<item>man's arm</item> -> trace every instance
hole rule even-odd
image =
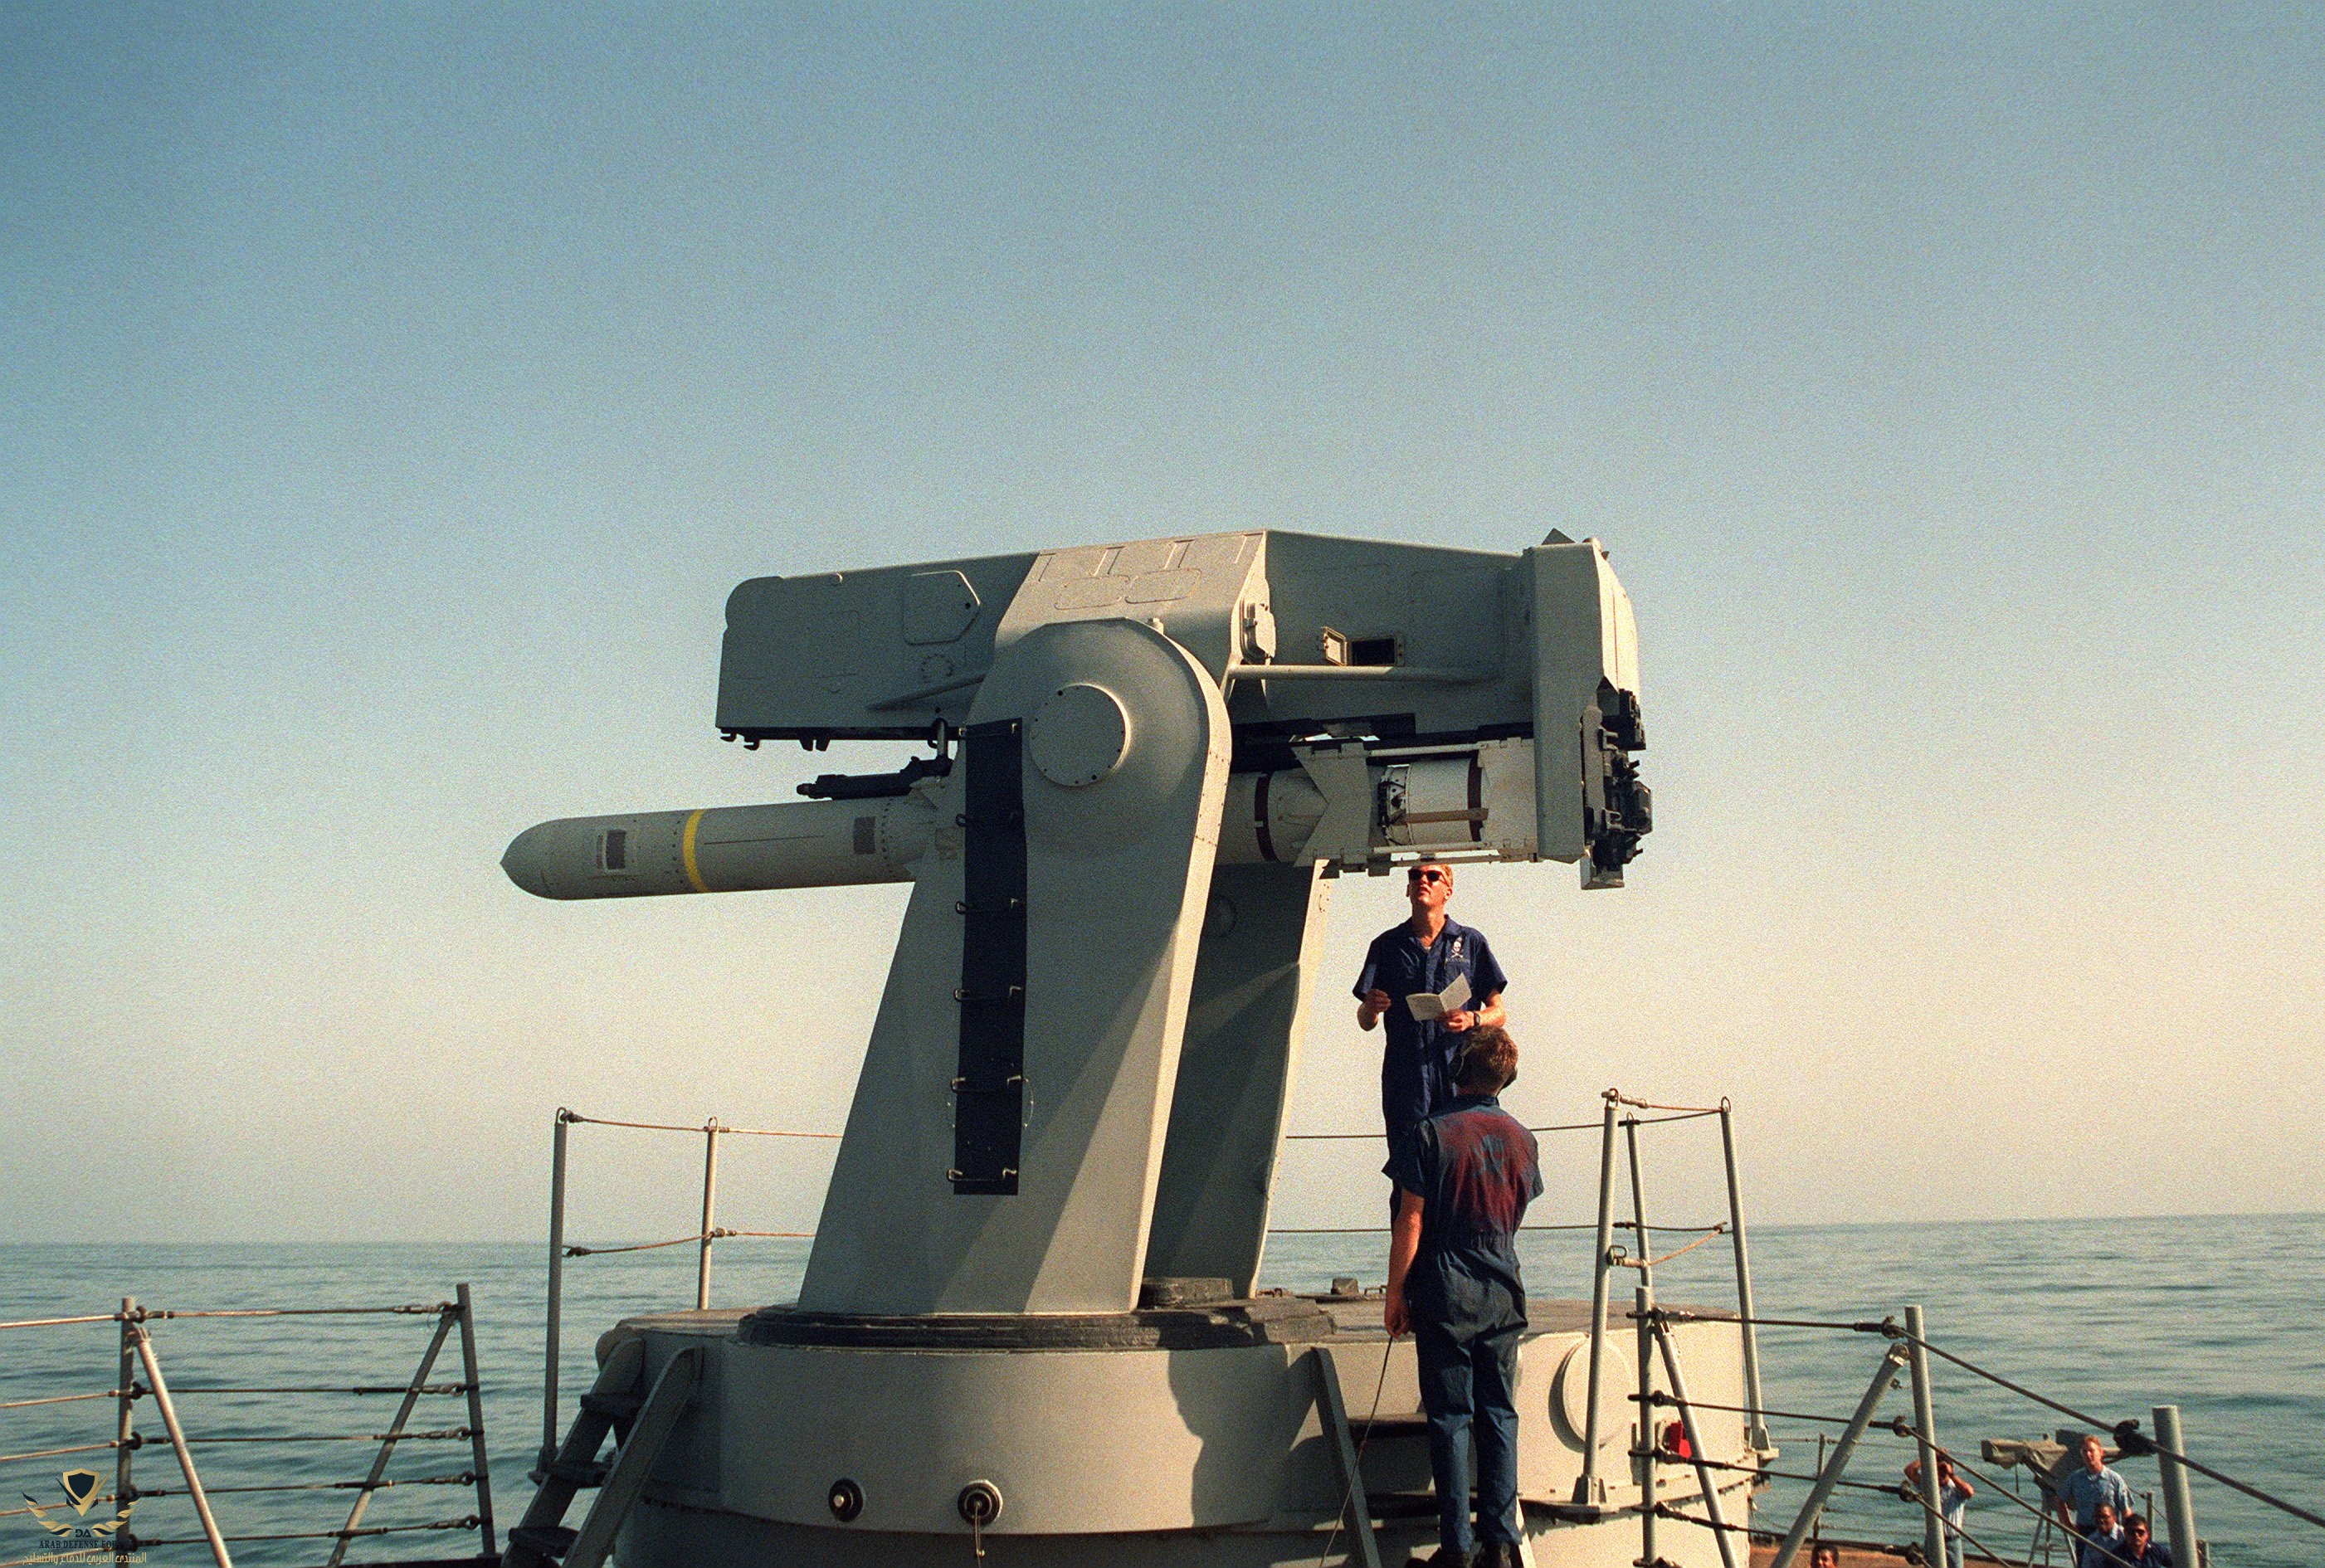
[[[1506,1013],[1500,1002],[1502,992],[1497,990],[1486,997],[1481,1004],[1472,1009],[1448,1014],[1444,1020],[1445,1028],[1453,1032],[1465,1032],[1473,1028],[1503,1026],[1506,1020]]]
[[[1376,1028],[1379,1020],[1394,1004],[1394,999],[1385,991],[1376,988],[1367,992],[1360,1001],[1357,1014],[1357,1020],[1361,1030],[1371,1031]]]
[[[1419,1195],[1400,1186],[1396,1212],[1393,1222],[1388,1277],[1385,1305],[1385,1323],[1392,1339],[1409,1331],[1410,1320],[1404,1299],[1405,1278],[1417,1254],[1422,1233],[1424,1200]]]

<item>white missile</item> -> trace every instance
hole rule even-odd
[[[917,793],[874,799],[814,801],[559,819],[530,827],[510,843],[501,866],[517,886],[545,899],[577,899],[819,887],[910,881],[912,865],[933,844],[937,810],[925,796]]]
[[[559,819],[527,829],[508,846],[502,867],[516,885],[544,899],[579,899],[838,886],[912,880],[914,863],[946,837],[958,841],[949,791],[925,784],[903,795]],[[1223,807],[1218,854],[1220,863],[1299,863],[1325,859],[1354,871],[1425,854],[1458,859],[1525,861],[1535,856],[1533,743],[1516,739],[1461,747],[1367,753],[1351,748],[1338,769],[1313,758],[1304,767],[1232,776]]]

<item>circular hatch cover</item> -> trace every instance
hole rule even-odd
[[[1064,788],[1082,788],[1104,779],[1118,766],[1126,750],[1129,737],[1129,717],[1114,693],[1084,682],[1064,686],[1042,702],[1031,719],[1028,733],[1029,750],[1036,767],[1046,779]]]

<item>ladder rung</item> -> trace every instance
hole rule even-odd
[[[579,1402],[583,1411],[617,1420],[627,1420],[635,1417],[644,1403],[644,1397],[634,1393],[602,1393],[592,1391],[582,1394]]]
[[[578,1531],[571,1527],[561,1526],[532,1526],[519,1525],[509,1531],[510,1546],[529,1550],[547,1558],[561,1558],[571,1547],[578,1536]]]
[[[593,1488],[602,1485],[609,1467],[607,1462],[599,1461],[560,1461],[551,1465],[550,1475],[576,1488]]]

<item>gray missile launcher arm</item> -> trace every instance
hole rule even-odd
[[[1513,555],[1255,531],[746,582],[729,597],[717,722],[742,742],[933,737],[941,760],[899,775],[821,779],[811,802],[566,820],[527,830],[503,862],[527,891],[567,899],[911,881],[913,889],[801,1291],[801,1310],[847,1314],[1126,1311],[1148,1276],[1224,1277],[1246,1292],[1258,1268],[1287,1086],[1301,1038],[1329,878],[1415,859],[1577,862],[1585,887],[1615,887],[1651,821],[1630,753],[1644,748],[1630,605],[1597,542],[1561,539]]]

